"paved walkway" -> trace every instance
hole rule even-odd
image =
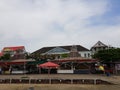
[[[116,84],[120,84],[120,76],[118,76],[112,75],[108,77],[108,76],[101,74],[103,75],[99,74],[101,75],[97,74],[99,75],[95,74],[37,74],[35,75],[0,75],[0,79],[10,79],[8,78],[15,79],[21,79],[23,77],[28,77],[32,79],[39,79],[37,78],[42,79],[99,79],[103,80]]]

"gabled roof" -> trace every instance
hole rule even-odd
[[[48,47],[44,47],[32,53],[32,54],[36,54],[39,53],[40,54],[45,53],[53,49],[58,47],[61,48],[62,48],[69,51],[72,49],[70,48],[74,45],[71,45],[67,46],[60,46]],[[76,45],[78,51],[90,51],[88,49],[80,45]]]
[[[22,46],[17,46],[13,47],[4,47],[2,51],[11,51],[9,50],[13,51],[21,49],[24,49],[26,47]]]
[[[100,41],[99,41],[91,48],[100,47],[109,47],[103,43]]]

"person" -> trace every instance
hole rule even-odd
[[[9,73],[12,74],[12,67],[10,65],[9,69]]]
[[[100,65],[99,67],[99,71],[100,69],[104,74],[105,72],[104,66]]]
[[[2,70],[0,66],[0,74],[2,74]]]
[[[110,72],[108,68],[105,70],[106,76],[110,76]]]

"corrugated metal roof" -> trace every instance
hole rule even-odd
[[[57,47],[65,49],[69,51],[72,49],[70,48],[74,45],[72,45],[67,46],[60,46],[48,47],[44,47],[38,50],[37,50],[31,54],[38,54],[36,53],[41,54],[47,52],[50,50],[51,50]],[[88,51],[90,50],[80,45],[75,45],[76,46],[78,51]]]

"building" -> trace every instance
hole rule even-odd
[[[26,51],[24,46],[16,46],[12,47],[4,47],[1,53],[3,54],[1,55],[10,54],[10,58],[11,60],[20,59],[24,59],[25,57],[25,55]]]
[[[45,56],[45,59],[47,55],[48,57],[47,57],[49,61],[56,63],[60,65],[59,70],[58,68],[57,73],[69,73],[82,74],[93,73],[93,68],[95,63],[99,61],[96,60],[91,58],[91,51],[84,47],[80,45],[71,45],[67,46],[62,46],[48,47],[44,47],[32,53],[31,55],[35,58],[37,57],[38,58],[40,57],[41,59],[41,56]],[[54,56],[54,58],[50,59],[52,58],[48,58],[51,56]]]
[[[81,57],[87,58],[91,58],[91,51],[88,49],[80,45],[70,45],[68,46],[62,46],[48,47],[44,47],[32,53],[31,56],[35,57],[38,56],[42,55],[43,56],[54,56],[54,59],[64,58],[69,56],[71,52],[72,57],[76,57],[76,55],[74,56],[71,51],[71,49],[74,53],[75,51],[77,55]]]
[[[100,41],[98,41],[95,45],[91,47],[92,55],[101,50],[105,50],[109,48],[109,46],[105,44]]]
[[[2,69],[2,74],[21,74],[28,73],[29,69],[26,65],[26,63],[33,61],[36,61],[31,59],[26,59],[26,51],[24,46],[13,46],[11,47],[4,47],[1,52],[0,55],[2,57],[0,62],[0,66]],[[5,57],[7,56],[5,55],[9,56],[9,59]]]

